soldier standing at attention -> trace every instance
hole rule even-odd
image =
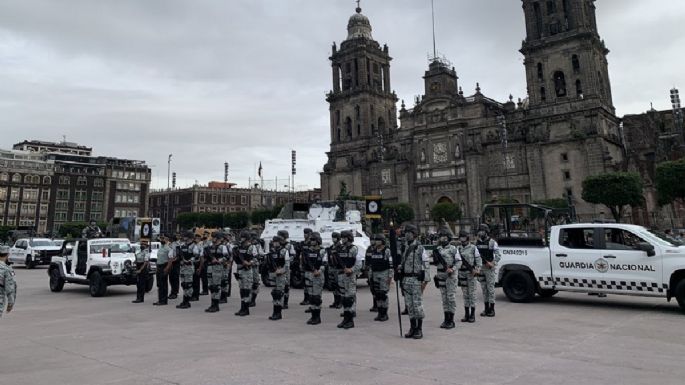
[[[339,275],[339,284],[342,288],[342,296],[341,301],[344,309],[343,316],[343,321],[336,327],[347,329],[354,328],[354,318],[356,314],[355,308],[356,296],[356,283],[357,275],[361,269],[363,260],[363,256],[359,256],[357,246],[353,245],[354,239],[353,231],[347,230],[341,232],[342,243],[338,253],[341,273]]]
[[[283,309],[288,309],[289,294],[290,286],[290,263],[297,259],[297,252],[295,247],[289,239],[289,234],[287,230],[279,230],[277,233],[283,240],[281,244],[284,249],[288,252],[288,266],[286,270],[285,277],[285,284],[283,300]]]
[[[305,254],[305,250],[309,245],[309,241],[308,239],[312,232],[311,228],[306,228],[303,230],[304,236],[304,240],[300,243],[299,258],[300,271],[304,270],[303,269],[303,255]],[[303,292],[304,297],[302,302],[299,304],[305,306],[310,305],[309,295],[308,291],[304,288]]]
[[[192,249],[194,245],[192,242],[192,233],[186,233],[185,242],[181,243],[177,249],[177,257],[179,261],[180,280],[183,291],[183,302],[175,307],[179,309],[186,309],[191,307],[190,302],[195,294],[193,285],[195,280],[195,268],[194,266],[196,257]]]
[[[324,278],[321,269],[327,259],[326,251],[321,248],[322,239],[318,232],[314,232],[308,237],[309,245],[303,255],[303,264],[306,284],[305,288],[309,293],[310,310],[311,316],[307,323],[310,325],[317,325],[321,323],[320,315],[321,309]]]
[[[251,298],[251,292],[253,285],[253,279],[252,264],[258,255],[258,251],[252,242],[250,233],[247,231],[240,232],[240,244],[234,248],[234,260],[237,266],[237,278],[239,282],[241,302],[241,309],[234,315],[239,316],[244,316],[249,315],[249,306]]]
[[[140,242],[141,249],[135,255],[135,260],[137,280],[136,284],[137,288],[137,295],[136,300],[132,301],[132,303],[143,303],[148,276],[150,255],[149,247],[149,243],[146,239],[142,239]]]
[[[331,236],[332,238],[332,242],[331,246],[327,248],[327,273],[334,296],[334,302],[328,308],[341,309],[341,292],[338,283],[338,276],[339,272],[337,258],[338,260],[338,248],[340,245],[340,234],[337,232],[333,232]]]
[[[495,317],[495,293],[496,271],[496,267],[501,258],[497,242],[489,236],[490,230],[488,224],[481,224],[477,236],[476,246],[482,259],[483,266],[478,277],[483,293],[485,310],[479,315],[489,317]]]
[[[264,249],[259,241],[261,241],[256,231],[251,231],[250,233],[252,244],[257,251],[257,256],[253,259],[252,266],[252,284],[251,299],[248,307],[256,307],[256,299],[258,295],[259,291],[261,278],[260,269],[260,261],[264,258],[265,254]]]
[[[205,309],[205,312],[214,313],[220,311],[219,305],[221,294],[221,284],[223,268],[222,261],[228,252],[222,242],[223,234],[219,233],[213,233],[214,243],[207,254],[208,258],[206,265],[209,290],[211,294],[210,298],[211,304],[209,308]]]
[[[194,243],[190,247],[190,252],[194,255],[193,260],[195,270],[193,278],[193,295],[190,300],[191,302],[199,300],[200,290],[200,284],[202,277],[201,278],[204,262],[204,256],[205,252],[204,248],[204,244],[202,241],[201,236],[196,234],[194,237]]]
[[[221,243],[224,247],[222,250],[223,255],[220,260],[221,266],[221,292],[219,302],[222,304],[227,303],[227,299],[230,294],[231,275],[232,267],[232,251],[231,246],[228,240],[228,235],[224,234],[221,238]]]
[[[458,274],[458,281],[463,293],[464,307],[465,315],[461,322],[467,322],[471,323],[475,322],[475,316],[477,275],[480,273],[482,262],[479,252],[475,245],[469,242],[469,233],[462,229],[459,234],[459,245],[458,249],[462,259],[462,264]]]
[[[200,266],[200,280],[202,288],[200,295],[204,296],[209,294],[209,289],[208,272],[207,265],[209,261],[209,255],[214,245],[209,232],[205,231],[203,235],[202,240],[201,246],[203,249],[203,256],[205,256]]]
[[[434,279],[436,286],[441,292],[443,310],[444,312],[444,321],[439,328],[450,329],[455,328],[454,318],[456,306],[457,271],[461,263],[461,260],[458,249],[450,243],[452,232],[447,228],[441,228],[438,233],[438,246],[433,251],[433,258],[434,262],[437,266],[437,273]]]
[[[170,269],[168,277],[171,289],[171,293],[168,297],[168,299],[176,299],[178,295],[179,291],[180,281],[180,256],[178,250],[181,245],[183,241],[180,234],[176,233],[175,237],[175,241],[171,244],[171,248],[173,251],[172,255],[170,255],[170,263],[169,261]]]
[[[383,322],[388,320],[388,299],[389,285],[392,279],[392,258],[390,249],[386,245],[386,240],[384,234],[376,234],[373,239],[374,244],[371,246],[371,250],[367,251],[366,260],[366,264],[369,270],[369,273],[372,278],[370,283],[373,289],[374,303],[377,307],[378,315],[373,320]]]
[[[160,241],[161,245],[157,253],[156,279],[158,290],[158,301],[152,304],[158,306],[167,305],[168,291],[168,275],[171,269],[172,264],[170,261],[174,256],[174,249],[171,248],[168,243],[168,238],[164,235],[160,235]]]
[[[281,236],[278,235],[273,237],[269,248],[269,252],[266,256],[265,261],[269,276],[269,280],[274,287],[271,292],[273,303],[273,314],[268,318],[271,320],[278,320],[282,319],[282,312],[285,286],[290,257],[288,250],[282,246],[286,243]]]
[[[398,276],[396,280],[400,280],[405,294],[404,296],[407,310],[409,314],[411,327],[405,338],[421,339],[423,337],[422,330],[422,322],[425,316],[422,304],[422,286],[426,278],[425,264],[423,259],[424,249],[417,238],[418,232],[417,228],[412,225],[406,225],[404,229],[407,245],[403,253],[401,262],[398,267]]]
[[[7,304],[6,312],[10,313],[14,306],[16,298],[16,290],[17,288],[13,269],[7,265],[7,260],[9,255],[10,249],[8,246],[0,246],[0,318],[5,310],[5,304]]]

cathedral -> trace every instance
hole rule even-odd
[[[387,45],[382,46],[373,39],[370,21],[358,7],[349,20],[347,38],[338,45],[333,44],[331,57],[333,86],[327,97],[330,108],[330,150],[321,175],[322,195],[324,199],[335,199],[344,185],[352,196],[382,195],[384,202],[408,202],[413,206],[417,222],[425,230],[432,226],[428,211],[437,203],[451,202],[460,206],[465,221],[478,219],[484,204],[497,201],[528,203],[548,199],[562,198],[572,200],[580,220],[601,217],[607,208],[586,203],[581,199],[582,181],[589,175],[625,170],[625,159],[620,120],[615,116],[607,60],[608,50],[598,33],[594,0],[522,0],[527,34],[519,51],[523,53],[528,97],[524,100],[497,101],[484,95],[478,86],[472,91],[463,90],[455,69],[444,59],[433,57],[424,75],[424,93],[407,105],[399,101],[391,86],[391,56]]]

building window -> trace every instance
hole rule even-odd
[[[7,196],[8,188],[6,187],[0,187],[0,201],[4,201],[7,200]],[[1,214],[1,210],[0,212]]]
[[[98,221],[102,220],[102,213],[98,212],[92,212],[90,216],[90,219],[93,220]]]
[[[74,205],[74,211],[83,212],[86,210],[86,202],[82,201],[80,202],[75,202]]]
[[[572,66],[574,73],[578,73],[580,70],[580,65],[578,56],[574,54],[573,56],[572,54]]]
[[[247,203],[247,197],[245,196],[241,196],[240,199],[241,205],[246,205]]]
[[[67,176],[60,176],[59,179],[59,184],[62,185],[69,185],[70,183],[70,178]]]
[[[67,219],[67,212],[56,212],[55,215],[54,220],[57,222],[65,222]]]
[[[542,63],[538,63],[537,66],[537,76],[539,81],[543,81],[544,79],[544,72],[543,65]]]
[[[568,162],[568,153],[562,153],[561,156],[561,161],[564,162]]]
[[[567,199],[568,198],[572,198],[573,196],[573,190],[571,188],[567,188],[565,191]]]
[[[91,213],[97,212],[101,212],[103,209],[103,203],[101,202],[93,202],[91,203],[91,207],[90,209]]]
[[[83,212],[74,212],[72,216],[72,221],[77,222],[84,222],[85,220],[85,213]]]
[[[86,190],[76,190],[75,192],[74,199],[77,201],[83,201],[87,200],[87,194]]]
[[[556,3],[555,0],[548,0],[547,3],[547,13],[548,15],[552,15],[556,13],[557,11]]]
[[[39,194],[39,190],[37,189],[28,189],[24,188],[23,193],[23,200],[28,201],[34,201],[38,200]]]
[[[179,196],[180,195],[176,195],[175,197],[174,195],[174,200],[175,204],[179,204],[180,201]]]
[[[567,181],[571,180],[571,175],[570,171],[563,171],[563,176],[565,181]]]
[[[235,203],[236,205],[236,197],[234,196],[230,196],[230,204],[234,205]]]
[[[103,179],[99,178],[95,178],[97,179],[94,179],[93,184],[94,187],[103,187],[104,183]]]
[[[352,119],[348,117],[347,117],[345,121],[345,127],[346,139],[350,139],[352,136]]]
[[[91,198],[92,201],[103,201],[104,199],[104,193],[102,192],[93,192]]]
[[[17,173],[14,173],[12,177],[12,182],[15,183],[21,183],[21,175]]]
[[[65,201],[59,200],[55,202],[55,209],[58,211],[68,211],[68,201]]]
[[[212,194],[211,199],[211,203],[213,204],[217,204],[218,202],[218,198],[216,194]]]
[[[561,71],[557,71],[554,75],[554,80],[556,96],[559,97],[564,97],[567,95],[566,88],[565,74]]]
[[[225,195],[221,195],[220,200],[221,204],[225,204],[226,202],[226,197]]]
[[[541,87],[540,90],[540,98],[542,102],[545,102],[546,100],[546,91],[545,87]]]
[[[205,203],[206,199],[205,195],[204,193],[200,193],[199,196],[199,203]]]
[[[19,188],[12,188],[11,192],[10,193],[10,200],[14,201],[18,201],[20,196],[20,192]]]
[[[9,176],[8,173],[2,172],[4,173],[0,173],[0,181],[1,181],[5,182],[9,180]]]
[[[579,79],[575,81],[576,95],[580,98],[583,94],[582,84],[580,79]]]
[[[57,192],[56,199],[69,199],[69,190],[63,189],[58,189]]]
[[[77,178],[77,185],[82,186],[86,186],[87,184],[87,178],[83,176],[81,176]]]
[[[51,177],[49,176],[44,176],[43,179],[43,184],[48,185],[52,184],[51,183]]]

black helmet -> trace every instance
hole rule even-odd
[[[258,231],[252,230],[248,233],[250,234],[250,238],[254,240],[259,239]]]
[[[244,230],[240,232],[240,237],[241,241],[245,240],[249,240],[251,239],[251,235],[249,231],[245,230]]]
[[[184,238],[194,238],[194,232],[190,231],[186,231],[184,234]]]
[[[460,230],[459,234],[459,238],[467,238],[468,240],[469,234],[466,230]]]
[[[384,235],[379,233],[380,234],[375,234],[373,237],[373,241],[381,241],[385,246],[386,242],[386,239]]]
[[[354,237],[353,233],[349,230],[345,230],[340,233],[341,234],[341,238],[346,239],[351,242],[352,242],[354,241]]]
[[[282,239],[284,240],[289,238],[289,234],[287,230],[280,230],[277,232],[277,236],[284,238]]]
[[[278,235],[277,235],[272,238],[272,242],[282,244],[284,242],[284,238]]]
[[[452,233],[447,228],[443,227],[439,229],[438,234],[439,237],[447,237],[450,241],[452,237]]]
[[[490,232],[490,227],[486,224],[481,224],[479,227],[478,231],[480,232],[481,231],[486,233],[487,234],[491,233]]]
[[[404,226],[404,232],[407,233],[411,233],[415,236],[419,235],[418,234],[418,230],[417,227],[411,224],[408,224]]]
[[[332,232],[331,236],[333,240],[339,240],[341,237],[340,233],[338,232]]]
[[[317,244],[321,245],[322,243],[322,239],[320,233],[316,232],[312,232],[309,238],[309,242],[315,241]]]
[[[216,239],[217,240],[223,239],[225,236],[223,232],[221,232],[217,231],[212,234],[212,237]]]

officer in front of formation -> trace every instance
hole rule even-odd
[[[172,268],[172,263],[171,261],[174,257],[174,249],[169,244],[168,236],[162,235],[159,238],[161,245],[157,253],[156,279],[158,290],[158,301],[152,304],[158,306],[167,305],[168,293],[168,275]]]
[[[191,307],[190,303],[194,295],[195,268],[195,263],[196,255],[193,251],[194,245],[192,241],[193,233],[191,232],[187,232],[185,237],[185,241],[180,243],[176,250],[175,254],[179,261],[179,270],[181,286],[183,290],[183,302],[175,307],[179,309],[187,309]]]
[[[486,224],[481,224],[477,235],[476,246],[481,257],[483,265],[478,280],[480,281],[483,293],[485,310],[479,315],[487,317],[495,317],[495,285],[497,277],[496,274],[496,267],[501,258],[497,242],[490,237],[490,227]]]
[[[304,236],[304,240],[300,243],[298,252],[299,256],[299,262],[300,268],[302,271],[303,265],[302,257],[303,259],[304,250],[309,244],[309,237],[312,233],[312,229],[306,227],[303,231]],[[310,305],[309,294],[307,290],[303,290],[303,295],[304,297],[302,302],[300,302],[300,305],[306,306]]]
[[[257,256],[253,259],[252,264],[252,275],[253,273],[252,282],[251,297],[249,307],[256,307],[256,299],[258,295],[259,291],[261,278],[260,269],[260,261],[264,258],[265,254],[264,249],[261,244],[261,241],[257,232],[255,231],[250,231],[250,235],[252,244],[257,251]]]
[[[193,294],[190,300],[192,302],[199,301],[201,281],[204,262],[205,246],[201,236],[196,233],[194,237],[194,242],[190,246],[190,251],[193,255],[194,270],[193,281]]]
[[[16,298],[16,292],[17,286],[14,277],[14,271],[7,263],[10,251],[10,247],[0,245],[0,318],[1,318],[5,309],[5,305],[7,305],[6,312],[9,313],[13,310]]]
[[[341,244],[338,250],[338,268],[340,272],[338,276],[338,283],[341,288],[342,292],[341,302],[344,310],[343,315],[343,321],[336,327],[347,329],[354,328],[354,319],[356,315],[356,310],[355,306],[356,298],[356,282],[357,276],[361,269],[363,260],[363,256],[360,257],[357,246],[354,245],[354,236],[353,232],[349,230],[341,231]]]
[[[304,274],[305,274],[305,289],[308,295],[310,305],[309,310],[311,317],[306,323],[310,325],[317,325],[321,323],[321,317],[320,319],[324,279],[322,268],[327,260],[326,251],[321,247],[322,241],[320,234],[317,232],[312,232],[308,238],[309,245],[304,248],[302,258]]]
[[[213,235],[214,241],[212,246],[206,249],[207,262],[206,262],[205,266],[207,270],[206,276],[207,276],[209,292],[211,293],[210,299],[211,303],[210,307],[205,310],[205,312],[214,313],[220,311],[219,306],[221,295],[221,286],[223,271],[223,260],[228,256],[228,250],[222,242],[223,238],[223,234],[216,231]]]
[[[290,257],[290,252],[283,246],[286,244],[285,240],[282,236],[278,235],[273,237],[269,248],[269,252],[265,257],[265,261],[269,276],[269,281],[274,287],[271,292],[273,303],[273,314],[268,318],[271,320],[278,320],[282,319],[282,313],[284,296],[285,292],[287,273],[289,269]]]
[[[137,291],[136,300],[132,301],[132,303],[144,303],[144,298],[148,276],[150,256],[149,243],[147,239],[142,239],[140,242],[141,249],[135,255],[135,262],[137,282],[136,281]]]
[[[200,272],[199,276],[202,289],[200,293],[200,296],[209,295],[209,289],[208,270],[209,254],[213,248],[214,244],[213,240],[208,231],[205,231],[203,234],[201,246],[203,250],[203,259],[202,263],[200,267]]]
[[[404,292],[405,303],[410,319],[411,326],[409,332],[403,337],[408,338],[420,339],[423,337],[422,328],[422,323],[425,316],[422,304],[422,288],[428,276],[426,266],[423,259],[424,249],[417,237],[418,237],[418,229],[413,225],[406,225],[404,230],[406,245],[402,254],[402,258],[398,268],[396,281],[401,281]]]
[[[476,291],[477,281],[477,277],[480,273],[482,262],[480,254],[477,247],[469,241],[469,233],[463,229],[459,234],[458,247],[459,255],[461,256],[462,262],[458,272],[458,284],[462,289],[465,315],[461,322],[467,322],[471,323],[475,322]]]
[[[227,303],[227,299],[230,295],[231,289],[231,284],[232,258],[232,246],[230,243],[228,234],[224,234],[221,238],[221,243],[225,248],[226,254],[223,254],[223,258],[220,258],[220,262],[222,266],[221,273],[221,292],[219,302],[222,304]]]
[[[455,328],[454,317],[456,310],[456,302],[457,272],[461,264],[461,259],[457,247],[451,244],[452,233],[448,228],[442,227],[438,233],[438,245],[433,251],[433,258],[434,262],[437,266],[437,273],[434,279],[437,288],[440,290],[444,315],[444,320],[439,328],[450,329]]]
[[[388,299],[389,285],[392,279],[392,258],[390,249],[386,245],[386,240],[384,234],[376,234],[373,238],[373,244],[367,249],[366,256],[366,265],[370,279],[371,291],[374,297],[374,304],[377,308],[378,314],[373,320],[383,322],[388,320]]]
[[[252,267],[253,261],[257,258],[259,253],[252,241],[249,231],[242,231],[240,234],[240,243],[234,249],[233,258],[237,267],[236,277],[239,282],[241,302],[241,309],[234,315],[239,316],[244,316],[249,315],[249,307],[251,300],[251,293],[253,285],[253,274]]]
[[[279,230],[276,234],[283,239],[282,246],[284,249],[288,251],[288,266],[286,270],[285,277],[285,284],[283,300],[283,309],[288,309],[290,285],[290,263],[297,259],[297,252],[296,248],[293,244],[289,239],[289,234],[287,230]]]
[[[328,308],[340,309],[342,307],[341,302],[341,290],[338,284],[338,278],[339,272],[337,259],[338,257],[338,249],[340,245],[340,233],[334,231],[331,236],[332,238],[332,244],[326,249],[327,255],[327,268],[326,270],[329,282],[333,292],[334,298],[334,302]]]

